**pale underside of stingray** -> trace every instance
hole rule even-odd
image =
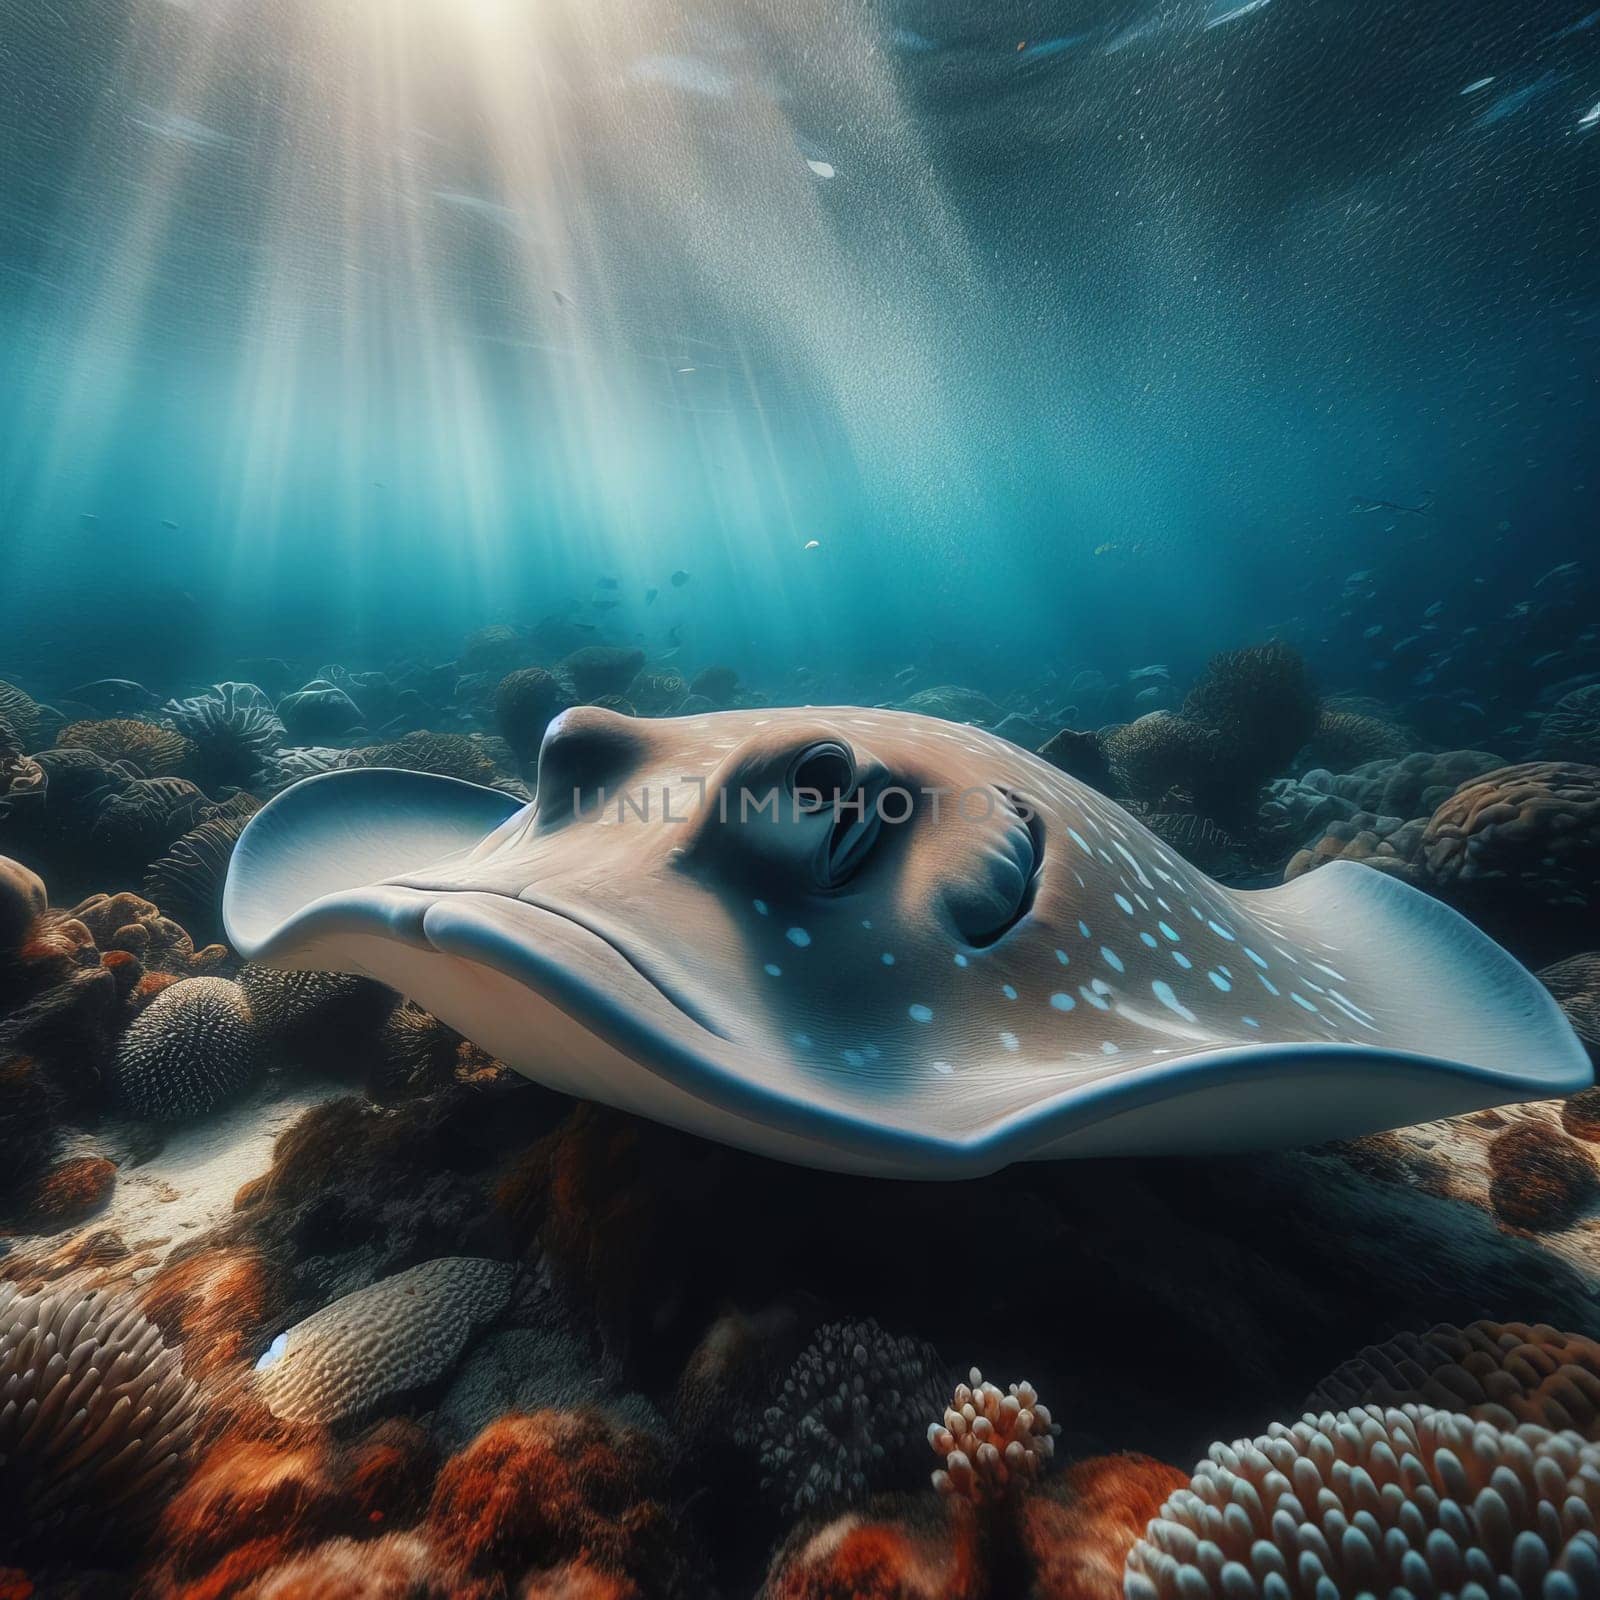
[[[904,713],[850,708],[745,711],[646,721],[581,707],[552,723],[541,753],[535,803],[443,778],[375,769],[332,772],[289,788],[250,820],[232,859],[223,913],[235,947],[257,963],[367,974],[395,987],[530,1078],[737,1146],[812,1165],[904,1176],[961,1177],[1029,1158],[1239,1150],[1305,1144],[1583,1088],[1593,1079],[1585,1052],[1549,995],[1519,964],[1450,909],[1372,870],[1339,862],[1270,891],[1229,891],[1187,863],[1114,803],[1023,750],[976,729]]]

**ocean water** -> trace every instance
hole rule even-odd
[[[1600,17],[1574,0],[0,0],[0,1594],[276,1595],[1114,1600],[1272,1589],[1269,1514],[1176,1577],[1189,1472],[1212,1444],[1360,1404],[1433,1408],[1340,1436],[1344,1461],[1424,1456],[1439,1495],[1493,1494],[1402,1561],[1343,1468],[1299,1592],[1600,1594],[1600,1113],[1586,1084],[1600,1035]],[[846,800],[915,773],[987,800],[977,832],[826,828],[763,854],[713,843],[675,877],[627,830],[559,829],[563,786],[679,784],[739,750],[742,781],[805,770]],[[1190,1067],[1289,1062],[1219,1099],[1094,1140],[1048,1111],[1063,1084],[1179,1084]],[[50,1392],[45,1337],[131,1350],[132,1409],[106,1383],[26,1437],[8,1398]],[[1509,1435],[1533,1423],[1565,1433],[1561,1514]],[[450,889],[533,903],[530,927],[450,918]],[[1237,1511],[1287,1491],[1223,1450]],[[1009,1470],[971,1443],[986,1405]]]

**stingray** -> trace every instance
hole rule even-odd
[[[1515,1101],[1569,1094],[1593,1081],[1587,1055],[1552,998],[1514,959],[1446,905],[1368,867],[1338,861],[1277,888],[1239,892],[1210,880],[1109,799],[1016,746],[973,727],[895,711],[848,708],[736,711],[648,721],[581,706],[552,721],[541,748],[535,802],[442,777],[390,770],[342,770],[288,788],[250,819],[231,860],[223,911],[233,945],[251,962],[369,975],[401,991],[528,1078],[732,1145],[815,1166],[900,1176],[965,1177],[1031,1158],[1244,1151],[1316,1143]]]

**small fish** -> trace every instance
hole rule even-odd
[[[673,587],[680,588],[690,581],[691,575],[687,570],[679,569],[671,574],[669,581]]]
[[[820,541],[813,539],[806,542],[803,547],[803,550],[808,551],[820,548]]]
[[[1428,606],[1423,613],[1424,619],[1431,619],[1438,616],[1444,609],[1444,601],[1436,601]]]
[[[615,578],[607,577],[597,577],[595,581],[595,587],[608,590],[617,590],[620,586],[619,582]]]
[[[1495,77],[1491,75],[1474,81],[1462,89],[1460,93],[1463,97],[1477,93],[1489,86],[1495,81]]]
[[[585,632],[595,632],[597,629],[595,624],[586,622],[574,621],[571,625],[576,628]]]
[[[806,166],[819,178],[825,180],[831,179],[836,176],[836,168],[830,163],[823,160],[806,158]]]
[[[1353,496],[1351,500],[1351,513],[1356,515],[1382,513],[1402,514],[1421,517],[1432,513],[1433,497],[1429,493],[1418,506],[1408,505],[1387,500]]]
[[[894,678],[898,681],[904,681],[916,675],[918,669],[913,665],[909,665],[900,669],[893,674]]]
[[[163,519],[161,525],[165,529],[173,531],[178,531],[179,525],[176,521],[168,519]]]
[[[1365,630],[1363,637],[1369,640],[1378,638],[1384,632],[1384,628],[1382,624],[1374,624]]]
[[[654,587],[647,587],[644,593],[644,601],[646,605],[653,604],[659,594],[659,590]]]
[[[1533,585],[1536,590],[1550,583],[1566,584],[1580,577],[1582,570],[1577,562],[1561,564],[1551,569],[1541,576]]]

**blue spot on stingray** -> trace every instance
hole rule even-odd
[[[866,930],[870,930],[872,927],[872,923],[870,919],[861,919],[861,927]]]
[[[964,968],[969,965],[967,955],[957,952],[954,957],[954,964],[958,967]]]
[[[1102,959],[1114,970],[1120,973],[1125,970],[1123,963],[1116,953],[1106,946],[1102,946],[1100,952]]]
[[[895,964],[895,958],[893,954],[889,952],[883,952],[880,958],[883,965],[887,966],[891,966]]]
[[[1181,951],[1174,951],[1170,953],[1177,964],[1185,970],[1191,970],[1193,965],[1192,961]]]
[[[1053,1008],[1065,1012],[1075,1008],[1076,1002],[1069,994],[1057,992],[1050,996],[1050,1003]]]
[[[1265,970],[1269,967],[1269,963],[1261,956],[1252,949],[1248,947],[1242,947],[1247,957],[1259,967]]]
[[[1067,954],[1064,950],[1058,948],[1055,952],[1056,957],[1059,963],[1064,966],[1069,965],[1069,958]]]
[[[781,969],[776,963],[765,963],[764,970],[768,976],[775,977],[781,977]]]
[[[1131,916],[1135,912],[1131,902],[1127,897],[1120,893],[1115,893],[1114,898],[1119,907],[1127,914]]]
[[[1097,1009],[1103,1011],[1109,1010],[1109,1005],[1100,995],[1091,988],[1086,986],[1080,986],[1079,993],[1086,1001]]]
[[[1171,987],[1163,980],[1155,980],[1152,985],[1152,989],[1157,999],[1166,1007],[1187,1021],[1192,1022],[1196,1020],[1195,1014],[1179,1001]]]
[[[1215,921],[1208,919],[1208,927],[1220,937],[1230,942],[1234,940],[1235,936],[1232,932]]]
[[[1145,931],[1141,931],[1139,936],[1141,940],[1148,948],[1153,949],[1158,948],[1157,941],[1154,936]]]
[[[1009,1052],[1016,1052],[1020,1047],[1020,1043],[1016,1035],[1009,1032],[1001,1032],[1000,1041],[1005,1049]]]
[[[1158,929],[1165,938],[1174,943],[1179,942],[1180,937],[1177,933],[1165,920],[1158,922]]]
[[[1080,920],[1078,926],[1081,936],[1086,939],[1091,938],[1091,931],[1086,922]]]
[[[920,1023],[927,1023],[931,1022],[933,1015],[931,1008],[922,1004],[912,1004],[908,1009],[908,1013],[911,1019]]]
[[[1253,1029],[1259,1029],[1261,1025],[1257,1019],[1249,1016],[1245,1016],[1240,1020],[1247,1026]]]
[[[811,936],[805,929],[798,927],[790,927],[786,933],[786,938],[794,945],[800,948],[808,947],[811,943]]]
[[[865,1062],[865,1058],[859,1051],[852,1049],[846,1049],[841,1052],[842,1058],[846,1064],[852,1067],[861,1067]]]
[[[1314,1003],[1308,1000],[1297,992],[1291,990],[1290,999],[1309,1012],[1316,1013],[1318,1009]]]
[[[1278,996],[1280,993],[1279,989],[1267,978],[1262,974],[1257,974],[1258,978],[1263,987],[1272,995]]]
[[[1017,999],[1018,995],[1018,991],[1011,984],[1004,984],[1002,987],[1002,992],[1007,999],[1013,1001]]]
[[[751,902],[758,915],[764,916],[768,915],[769,909],[767,904],[763,899],[757,898]]]
[[[1084,837],[1076,829],[1068,827],[1067,832],[1074,842],[1087,853],[1092,853],[1092,848]]]
[[[270,1369],[282,1358],[285,1352],[288,1335],[286,1331],[276,1336],[267,1349],[256,1362],[254,1370],[258,1372]]]
[[[1223,992],[1231,991],[1232,983],[1220,973],[1216,971],[1208,971],[1207,976],[1214,987]]]
[[[792,1042],[802,1049],[811,1049],[813,1042],[809,1035],[803,1032],[798,1032],[792,1035]]]
[[[1120,1053],[1119,1046],[1111,1041],[1104,1041],[1101,1046],[1102,1053],[1106,1055],[1114,1055]]]

